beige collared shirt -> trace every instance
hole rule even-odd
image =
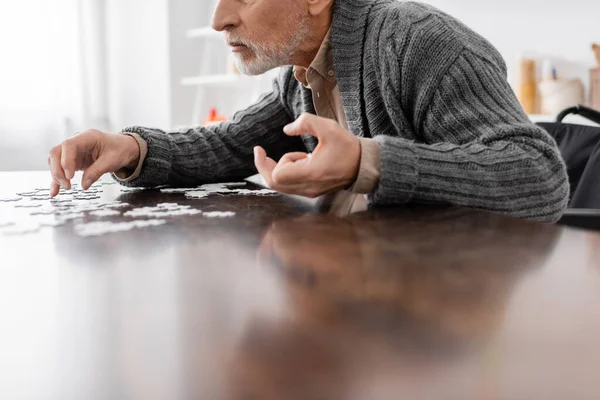
[[[318,116],[334,120],[340,124],[344,129],[348,129],[346,117],[342,102],[334,67],[333,55],[331,45],[331,29],[327,34],[315,58],[308,69],[298,66],[294,66],[294,76],[300,83],[312,91],[313,102],[315,110]],[[380,179],[380,147],[373,139],[359,138],[361,146],[361,158],[358,176],[352,187],[347,191],[342,191],[333,197],[333,206],[336,214],[344,215],[353,212],[364,210],[367,206],[365,197],[359,194],[367,194],[374,191]]]
[[[308,69],[298,66],[293,67],[295,78],[303,85],[311,90],[315,109],[318,116],[334,120],[340,124],[344,129],[348,129],[346,117],[342,102],[334,67],[333,55],[331,45],[331,29],[323,41],[315,58]],[[366,208],[366,200],[364,196],[357,194],[367,194],[374,191],[380,179],[380,147],[373,139],[359,138],[361,149],[361,159],[357,179],[349,191],[343,191],[332,198],[333,206],[340,209],[339,214],[344,214]],[[126,182],[134,180],[140,175],[143,163],[147,154],[147,143],[138,135],[134,133],[125,133],[135,138],[140,147],[140,159],[137,167],[134,171],[126,170],[119,171],[115,174],[119,180]]]

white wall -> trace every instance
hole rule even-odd
[[[107,0],[107,29],[108,33],[107,48],[109,87],[108,93],[109,115],[112,130],[117,130],[129,125],[143,125],[166,129],[171,126],[171,97],[168,22],[169,0]]]
[[[65,0],[49,2],[45,0],[30,0],[20,2],[0,1],[0,48],[3,57],[0,63],[0,170],[23,170],[46,169],[48,152],[51,147],[75,133],[92,125],[103,127],[106,123],[106,107],[104,58],[100,51],[104,43],[104,0]]]
[[[192,124],[194,109],[198,109],[201,115],[208,114],[208,108],[216,107],[223,113],[230,116],[236,111],[248,105],[257,94],[272,86],[268,80],[257,89],[253,84],[245,84],[235,88],[223,88],[213,87],[199,90],[195,87],[185,87],[180,84],[182,78],[204,74],[222,74],[226,72],[226,62],[229,51],[222,38],[187,38],[186,30],[210,25],[216,0],[106,0],[107,41],[109,88],[108,100],[111,131],[117,131],[127,125],[141,125],[167,129]],[[200,102],[195,100],[199,92]]]
[[[547,56],[558,59],[559,74],[567,78],[580,77],[588,88],[589,80],[589,68],[595,64],[591,48],[591,42],[600,42],[600,0],[571,0],[567,1],[539,0],[425,0],[425,2],[435,6],[459,19],[492,42],[506,59],[509,70],[509,78],[513,85],[518,78],[518,60],[521,55],[546,57]]]
[[[196,88],[180,86],[181,77],[198,76],[203,59],[209,52],[201,51],[204,44],[213,42],[203,42],[204,39],[189,39],[186,35],[187,30],[198,27],[207,26],[210,22],[212,14],[212,1],[206,0],[175,0],[169,2],[169,31],[170,79],[169,83],[172,89],[170,109],[172,126],[187,125],[191,124],[193,109],[195,102]]]
[[[210,26],[214,9],[218,0],[170,0],[169,5],[169,34],[171,77],[171,121],[173,127],[185,126],[195,123],[201,123],[208,114],[210,108],[216,107],[221,114],[231,117],[235,112],[246,107],[262,93],[271,90],[273,79],[277,71],[268,73],[259,79],[244,79],[233,85],[225,86],[208,86],[202,87],[188,86],[184,87],[180,83],[182,78],[203,75],[223,74],[227,72],[227,62],[230,52],[221,35],[216,37],[206,38],[190,38],[186,37],[186,31],[194,28]],[[195,113],[197,121],[193,121]]]

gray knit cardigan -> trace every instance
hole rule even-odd
[[[516,217],[550,222],[558,219],[569,201],[569,185],[565,167],[553,138],[528,120],[507,81],[505,61],[490,43],[455,19],[432,7],[418,3],[389,0],[336,0],[333,13],[332,44],[336,74],[349,128],[356,136],[376,139],[381,149],[381,179],[376,189],[369,197],[371,205],[400,205],[409,202],[445,203],[505,213]],[[291,138],[282,133],[282,128],[305,112],[315,113],[310,91],[295,81],[291,67],[284,67],[274,83],[273,90],[247,109],[235,114],[231,121],[212,127],[169,132],[141,127],[130,127],[123,130],[140,134],[148,142],[148,153],[140,177],[126,184],[131,186],[196,185],[203,182],[241,179],[256,172],[253,160],[253,147],[261,144],[274,159],[290,151],[311,151],[317,145],[313,137]]]

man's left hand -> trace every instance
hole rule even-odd
[[[284,132],[290,136],[298,136],[304,134],[308,134],[318,139],[318,144],[312,154],[297,152],[285,154],[277,163],[267,155],[262,147],[254,147],[255,165],[269,187],[282,193],[298,195],[313,198],[335,190],[339,190],[351,186],[357,177],[360,165],[361,149],[359,139],[350,132],[344,129],[335,121],[310,114],[303,114],[294,122],[284,127]]]

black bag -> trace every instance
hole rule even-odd
[[[600,209],[600,127],[587,126],[558,123],[539,123],[538,125],[547,131],[556,141],[567,167],[571,188],[569,208],[580,209]]]

